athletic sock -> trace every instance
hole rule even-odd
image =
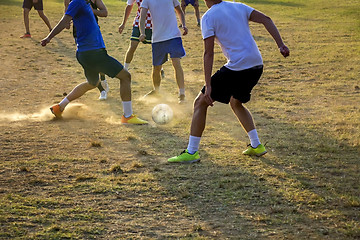
[[[185,88],[180,88],[179,91],[179,95],[185,95]]]
[[[133,114],[132,106],[132,102],[130,101],[123,101],[122,104],[123,105],[124,117],[128,118],[129,117]]]
[[[63,111],[65,108],[69,103],[70,102],[67,98],[66,96],[59,104],[60,106],[61,111]]]
[[[254,129],[250,131],[249,130],[248,134],[251,144],[252,147],[255,148],[259,145],[261,144],[258,136],[257,131],[258,130]]]
[[[187,149],[190,154],[193,154],[198,151],[201,138],[202,137],[191,136],[190,134],[189,141]]]
[[[125,63],[124,66],[124,68],[128,71],[130,64],[131,63]]]

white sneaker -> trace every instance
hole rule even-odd
[[[101,91],[100,94],[99,100],[106,100],[107,98],[107,93],[104,89],[104,91]]]
[[[106,92],[106,93],[109,92],[109,86],[107,80],[106,79],[102,81],[101,80],[101,84],[104,89]]]

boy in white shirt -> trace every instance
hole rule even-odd
[[[184,74],[181,65],[180,59],[185,56],[185,51],[182,44],[181,33],[177,25],[177,20],[174,8],[181,21],[183,30],[183,35],[187,34],[188,30],[185,24],[185,17],[178,0],[143,0],[141,5],[140,20],[140,34],[139,41],[144,41],[146,37],[145,27],[145,23],[147,11],[150,11],[152,18],[152,45],[153,67],[153,71],[152,76],[154,89],[145,96],[156,95],[159,93],[161,79],[160,74],[162,66],[168,59],[168,53],[170,56],[175,72],[176,81],[179,88],[179,104],[185,100],[185,93]]]
[[[264,146],[260,142],[251,113],[243,104],[249,101],[251,96],[251,91],[260,78],[263,71],[263,63],[261,55],[255,42],[251,34],[248,22],[250,21],[263,24],[266,29],[276,42],[281,54],[285,57],[289,56],[289,50],[283,42],[281,37],[275,25],[270,18],[258,11],[242,3],[228,2],[220,0],[204,0],[209,9],[203,16],[201,22],[201,28],[204,41],[204,65],[205,85],[197,97],[194,103],[194,109],[188,146],[180,155],[168,159],[168,162],[177,163],[190,163],[200,161],[200,156],[198,152],[200,140],[205,127],[206,121],[207,109],[216,101],[227,104],[230,103],[231,108],[249,137],[251,144],[242,154],[259,156],[263,155],[267,152]],[[214,55],[214,46],[215,40],[220,46],[228,62],[211,77],[212,71]]]

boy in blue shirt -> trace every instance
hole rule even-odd
[[[147,124],[147,121],[141,119],[133,114],[131,98],[131,76],[129,72],[125,70],[121,64],[115,59],[108,55],[105,46],[99,27],[94,16],[93,11],[88,1],[84,0],[74,0],[70,2],[67,10],[62,18],[48,36],[41,41],[41,46],[46,46],[50,41],[54,37],[70,24],[73,19],[73,23],[77,30],[77,49],[76,56],[78,61],[83,67],[87,81],[76,86],[60,103],[55,105],[50,108],[51,112],[59,119],[68,103],[80,97],[88,91],[94,88],[100,84],[99,75],[100,72],[104,73],[110,77],[117,77],[120,81],[120,95],[122,99],[123,109],[124,113],[121,120],[121,123],[138,124]]]

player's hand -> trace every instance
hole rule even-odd
[[[50,40],[51,39],[45,38],[41,41],[41,45],[43,46],[46,46],[47,44],[48,42],[49,44]]]
[[[124,24],[121,24],[118,29],[118,31],[121,35],[123,31],[125,27],[125,25]]]
[[[289,56],[290,52],[290,51],[286,45],[284,45],[279,48],[280,52],[285,58]]]
[[[146,35],[142,34],[139,36],[139,42],[144,42],[145,41]]]
[[[186,26],[184,26],[182,27],[184,31],[183,30],[183,35],[187,35],[188,34],[188,30]]]
[[[212,89],[211,86],[205,86],[205,95],[204,93],[205,100],[208,105],[213,106],[213,102],[214,102],[212,98],[211,97],[211,93]]]

